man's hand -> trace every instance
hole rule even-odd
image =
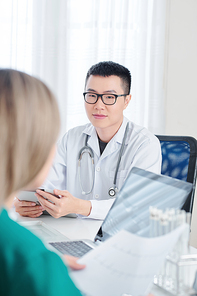
[[[42,206],[38,205],[34,202],[28,201],[21,201],[17,198],[15,198],[14,201],[13,205],[15,206],[15,211],[19,213],[21,216],[35,218],[40,216],[41,214],[42,216],[43,210],[44,210]]]
[[[91,209],[91,202],[86,200],[82,200],[77,198],[73,196],[66,190],[60,190],[54,189],[54,194],[58,196],[59,196],[59,198],[54,196],[51,194],[41,190],[36,190],[36,195],[40,203],[45,210],[51,215],[56,218],[72,213],[80,214],[86,216],[90,215]]]
[[[80,270],[85,268],[85,265],[84,265],[77,263],[78,258],[72,256],[64,255],[64,260],[65,258],[66,263],[71,269],[76,270]]]

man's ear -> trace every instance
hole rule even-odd
[[[131,99],[131,94],[129,95],[127,95],[125,99],[125,102],[124,109],[126,109]]]

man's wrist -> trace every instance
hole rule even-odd
[[[91,202],[86,200],[77,199],[77,204],[76,211],[74,211],[78,214],[80,214],[84,216],[89,216],[91,212],[92,206]]]

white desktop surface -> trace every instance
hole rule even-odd
[[[93,241],[95,236],[97,233],[103,221],[101,220],[96,220],[78,217],[79,218],[74,218],[62,217],[57,219],[49,215],[41,215],[40,217],[36,218],[21,217],[19,214],[13,212],[13,209],[10,214],[14,217],[12,218],[22,221],[41,221],[48,225],[49,226],[57,230],[61,233],[67,237],[72,240],[81,239],[89,239]]]
[[[64,235],[69,238],[73,240],[78,239],[87,239],[94,240],[94,238],[102,223],[102,221],[100,220],[96,220],[78,217],[79,218],[73,218],[63,217],[56,219],[54,217],[47,215],[43,215],[37,218],[34,218],[22,217],[18,214],[12,209],[10,212],[11,217],[15,220],[26,221],[41,221],[57,230]],[[158,287],[154,285],[152,286],[151,293],[155,296],[163,296],[172,295]],[[190,252],[193,253],[197,253],[197,249],[190,247]]]

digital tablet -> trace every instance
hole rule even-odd
[[[37,192],[33,191],[21,191],[17,196],[18,199],[22,201],[28,201],[35,202],[39,205],[40,204],[35,194]]]
[[[21,191],[17,196],[18,199],[22,201],[29,201],[34,202],[38,205],[40,205],[40,204],[35,194],[37,192],[35,191]],[[60,197],[56,195],[53,192],[53,190],[47,189],[39,189],[49,193],[58,198]],[[71,214],[66,215],[66,217],[76,218],[77,216],[77,214],[73,213],[69,213]],[[43,214],[50,214],[46,211],[44,211]]]

